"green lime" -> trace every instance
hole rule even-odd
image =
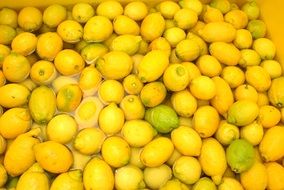
[[[258,18],[260,13],[260,10],[256,2],[254,1],[249,1],[242,6],[242,11],[244,11],[247,15],[249,19],[249,20],[253,20]]]
[[[251,32],[252,36],[254,39],[263,38],[265,36],[266,32],[266,27],[265,23],[261,20],[251,20],[248,24],[247,29]]]

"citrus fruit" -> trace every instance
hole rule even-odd
[[[57,4],[54,4],[49,6],[44,10],[43,15],[43,23],[47,26],[51,28],[55,28],[56,27],[63,21],[67,18],[67,11],[65,7],[61,5]]]
[[[89,4],[87,3],[83,3],[83,2],[81,3],[77,3],[73,6],[72,11],[72,16],[77,22],[82,23],[86,23],[90,18],[94,16],[95,12],[93,7]]]

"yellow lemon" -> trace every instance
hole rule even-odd
[[[163,37],[160,37],[156,39],[151,42],[149,46],[149,51],[154,50],[160,50],[165,51],[169,56],[171,52],[171,46],[169,42]]]
[[[180,28],[176,27],[172,27],[170,28],[165,30],[164,34],[163,35],[165,39],[169,42],[172,47],[175,47],[180,41],[184,40],[186,36],[185,31]]]
[[[25,56],[29,55],[35,51],[37,44],[37,38],[34,34],[27,32],[23,32],[15,37],[12,42],[11,46],[13,51],[17,53],[21,54]]]
[[[177,45],[175,51],[177,57],[183,61],[192,61],[199,57],[200,53],[200,47],[198,43],[193,39],[187,39],[180,41]]]
[[[235,46],[239,49],[246,49],[250,48],[253,42],[252,36],[250,32],[248,30],[244,29],[239,29],[238,31],[237,29],[236,36],[233,42]]]
[[[208,55],[204,55],[200,57],[199,58],[196,63],[201,73],[202,74],[209,77],[212,77],[220,75],[222,70],[222,67],[220,63],[215,57]]]
[[[166,19],[165,22],[165,29],[169,29],[173,27],[176,27],[176,24],[174,20],[170,19]]]
[[[189,187],[183,183],[181,182],[177,179],[172,179],[170,180],[169,180],[159,189],[164,190],[189,190]]]
[[[79,126],[79,128],[82,127],[80,128],[92,127],[96,125],[98,121],[98,118],[99,114],[103,107],[103,105],[100,100],[96,97],[91,96],[83,99],[80,104],[75,111],[75,119]]]
[[[127,34],[134,35],[139,35],[140,31],[140,28],[138,24],[132,19],[127,16],[123,15],[120,15],[116,17],[113,22],[113,28],[116,34],[117,33],[119,35],[123,35]]]
[[[102,82],[98,90],[98,94],[101,101],[105,104],[109,104],[113,102],[117,104],[119,104],[123,98],[124,96],[124,91],[123,87],[121,83],[115,80],[106,80]]]
[[[281,118],[281,114],[279,110],[273,106],[267,105],[260,107],[259,112],[258,120],[263,127],[265,128],[269,128],[274,126],[278,124]]]
[[[122,128],[121,133],[123,137],[128,143],[130,146],[135,147],[142,147],[149,143],[157,133],[155,129],[147,122],[142,120],[132,120],[130,121],[126,121]]]
[[[37,30],[41,27],[42,23],[42,14],[40,10],[34,7],[23,7],[25,8],[21,9],[18,15],[18,23],[21,28],[25,31],[27,31],[32,32]]]
[[[101,148],[102,145],[105,139],[105,134],[100,129],[93,127],[89,127],[91,128],[86,128],[81,130],[76,136],[73,143],[74,148],[80,152],[81,153],[86,155],[90,155],[95,154],[100,152]]]
[[[131,151],[129,146],[127,142],[123,139],[120,137],[114,136],[110,136],[112,137],[108,137],[103,143],[101,152],[102,156],[107,163],[111,166],[117,168],[124,166],[129,163]],[[115,158],[117,159],[112,159]]]
[[[33,148],[35,155],[36,160],[40,165],[43,169],[52,173],[62,173],[68,171],[71,166],[73,162],[73,158],[72,154],[69,149],[65,146],[59,143],[52,141],[47,141],[35,145]]]
[[[201,1],[199,0],[183,0],[179,1],[179,4],[181,7],[190,9],[194,11],[199,15],[200,15],[203,9],[203,6]]]
[[[11,27],[7,25],[0,25],[0,43],[4,45],[7,45],[11,44],[12,41],[17,34],[14,28]]]
[[[123,14],[123,9],[122,5],[118,2],[117,1],[109,0],[110,1],[101,2],[98,6],[96,10],[97,15],[104,16],[112,20],[118,16]]]
[[[83,190],[84,188],[83,189],[82,175],[82,171],[80,170],[74,170],[72,171],[68,171],[70,172],[63,173],[57,176],[54,180],[51,185],[50,190],[70,190],[74,189],[79,190]]]
[[[163,17],[160,13],[150,13],[152,14],[148,14],[143,20],[141,24],[141,36],[147,41],[152,41],[157,38],[162,36],[163,33],[165,29],[165,21]]]
[[[145,146],[141,153],[140,158],[143,164],[148,167],[156,167],[160,166],[166,162],[170,157],[173,152],[174,148],[174,146],[170,139],[165,137],[159,137],[153,140]]]
[[[37,85],[34,81],[29,78],[28,78],[23,81],[19,83],[18,84],[22,85],[27,88],[27,89],[31,91],[37,87]]]
[[[231,5],[230,7],[230,2],[227,0],[213,0],[210,2],[210,6],[211,6],[220,10],[223,14],[227,13],[230,9]]]
[[[234,96],[236,100],[243,100],[245,99],[250,100],[256,102],[258,101],[258,94],[255,88],[250,85],[246,84],[244,84],[239,86],[235,89],[234,94]]]
[[[116,170],[115,175],[115,186],[117,190],[132,189],[140,189],[145,188],[146,185],[145,184],[143,180],[143,173],[140,168],[137,167],[132,165],[127,165]]]
[[[284,187],[283,178],[284,180],[284,167],[279,164],[275,162],[270,162],[265,165],[266,166],[266,170],[268,178],[267,189],[283,189]]]
[[[20,54],[16,53],[11,53],[11,54],[7,56],[4,60],[3,65],[2,67],[5,78],[11,82],[21,82],[27,78],[30,72],[30,64],[27,58]]]
[[[260,66],[264,68],[269,74],[271,79],[277,78],[281,76],[282,74],[282,70],[281,65],[278,61],[272,60],[263,60],[265,61],[261,62]]]
[[[66,114],[61,114],[52,118],[48,124],[46,130],[47,136],[49,140],[61,143],[62,145],[71,141],[75,135],[77,131],[77,124],[73,117],[70,116]],[[64,136],[62,135],[63,133],[64,135]]]
[[[122,35],[115,37],[112,41],[111,46],[110,44],[110,49],[113,51],[122,51],[130,55],[134,55],[138,50],[140,45],[140,43],[142,39],[140,36],[128,35]]]
[[[224,16],[224,20],[229,23],[233,25],[236,29],[242,29],[246,27],[248,23],[248,17],[245,12],[244,12],[241,10],[232,10],[230,11]]]
[[[96,67],[101,74],[108,79],[121,79],[127,76],[131,71],[133,67],[133,62],[131,58],[127,53],[120,51],[110,51],[110,52],[106,54],[101,58],[100,57],[96,63]],[[120,62],[119,63],[119,64],[116,63]]]
[[[179,115],[183,117],[190,117],[193,115],[197,108],[197,101],[195,97],[187,90],[181,90],[183,91],[176,92],[172,94],[171,99],[171,103],[174,109],[177,113]]]
[[[245,75],[244,73],[239,67],[235,66],[225,66],[222,71],[221,76],[230,86],[231,88],[235,88],[241,85],[245,82]]]
[[[40,58],[50,61],[53,61],[57,54],[62,50],[63,46],[63,42],[61,38],[57,33],[53,32],[48,32],[43,34],[38,37],[37,49],[36,51]]]
[[[197,23],[188,31],[196,35],[199,35],[199,30],[203,29],[205,26],[207,24],[202,21],[198,20]]]
[[[271,79],[268,73],[263,67],[259,66],[252,66],[248,68],[247,69],[245,73],[246,79],[246,80],[248,83],[254,87],[255,87],[256,90],[260,92],[263,92],[269,89],[271,84]]]
[[[145,108],[141,100],[138,96],[134,95],[128,95],[124,97],[120,103],[120,108],[123,110],[125,117],[126,120],[141,119],[145,118],[144,117],[145,112]]]
[[[65,112],[71,112],[75,110],[79,105],[81,101],[82,97],[82,92],[79,86],[75,84],[71,84],[63,87],[58,91],[56,101],[58,110]]]
[[[174,19],[178,27],[185,30],[188,29],[192,28],[196,23],[198,19],[198,16],[196,12],[190,9],[184,8],[182,8],[177,11],[174,16]]]
[[[0,154],[2,154],[6,151],[7,145],[6,139],[1,135],[0,136]],[[3,163],[2,161],[1,163]]]
[[[176,149],[182,154],[186,156],[199,156],[201,150],[202,142],[202,141],[198,133],[192,128],[184,126],[180,126],[172,131],[171,134],[171,139]]]
[[[260,13],[260,10],[256,2],[254,1],[250,1],[252,2],[248,2],[244,4],[241,8],[248,16],[249,20],[253,20],[258,18]]]
[[[27,103],[28,101],[28,97],[30,96],[30,92],[25,86],[15,83],[10,83],[12,84],[7,84],[1,87],[0,88],[0,92],[1,96],[0,97],[0,105],[7,108],[11,108],[21,106]]]
[[[208,5],[207,4],[205,12],[203,14],[203,18],[204,22],[208,23],[213,22],[220,22],[224,21],[224,18],[222,12],[218,9],[211,7]]]
[[[24,108],[12,108],[5,112],[4,113],[0,118],[0,132],[3,137],[7,139],[13,139],[17,137],[17,136],[26,132],[30,129],[31,125],[31,118],[30,114],[28,110]]]
[[[126,76],[123,81],[123,86],[125,91],[129,94],[139,94],[143,87],[143,83],[139,80],[138,76],[134,74],[129,74],[131,75]]]
[[[147,107],[153,107],[158,105],[161,104],[166,97],[167,92],[166,88],[163,83],[159,82],[150,82],[143,87],[140,93],[140,97],[143,104]]]
[[[2,44],[0,44],[0,68],[2,68],[3,61],[5,58],[5,57],[9,55],[11,50],[10,49],[9,47]]]
[[[53,28],[57,27],[59,24],[67,18],[67,13],[66,8],[61,5],[57,4],[54,4],[49,6],[44,10],[43,15],[43,23],[47,25],[48,27]]]
[[[268,105],[269,103],[269,99],[267,93],[258,93],[258,99],[257,104],[260,106]]]
[[[145,167],[141,161],[140,156],[140,154],[143,148],[137,148],[131,147],[131,154],[129,162],[129,164],[136,166],[142,169],[146,168]]]
[[[79,86],[82,90],[84,92],[84,96],[94,95],[95,93],[98,89],[100,82],[101,84],[102,77],[100,73],[94,66],[95,65],[91,65],[89,66],[84,68],[81,73],[80,75],[79,82]]]
[[[204,55],[208,54],[208,46],[207,44],[202,38],[195,34],[191,32],[188,32],[187,36],[186,38],[194,41],[197,42],[198,46],[199,44],[200,51],[200,55]]]
[[[165,164],[162,165],[158,167],[153,167],[155,168],[148,167],[144,169],[144,180],[146,184],[149,188],[155,189],[159,189],[160,188],[164,185],[166,184],[166,182],[172,178],[172,171],[170,167]]]
[[[239,61],[239,65],[244,68],[249,67],[247,66],[252,66],[259,65],[261,61],[261,59],[258,53],[255,51],[251,49],[244,49],[240,51],[241,53],[241,59]]]
[[[275,161],[283,157],[284,151],[284,146],[282,142],[284,135],[283,136],[284,127],[282,126],[276,126],[272,127],[266,131],[261,142],[260,143],[259,147],[260,153],[265,162],[271,161]]]
[[[228,145],[234,140],[239,138],[240,134],[238,127],[234,125],[228,123],[224,120],[222,120],[215,134],[216,139],[223,145]]]
[[[284,100],[283,93],[283,89],[284,77],[279,77],[277,78],[272,80],[272,82],[270,88],[268,92],[268,96],[270,101],[275,107],[282,108],[284,103],[283,100]]]
[[[51,62],[43,60],[40,60],[33,64],[30,71],[30,76],[33,81],[38,84],[45,85],[47,85],[51,83],[55,78],[57,74],[54,64]]]
[[[1,187],[5,185],[8,179],[8,176],[6,170],[2,164],[0,164],[0,183]]]
[[[247,28],[251,33],[253,38],[256,39],[262,38],[265,37],[266,33],[267,33],[266,30],[267,32],[266,24],[261,20],[255,19],[257,20],[250,20],[248,23]]]
[[[244,189],[240,182],[237,180],[233,178],[227,177],[223,177],[222,180],[222,182],[218,187],[219,190],[244,190]]]
[[[98,122],[99,126],[102,131],[108,135],[112,135],[118,133],[122,128],[124,124],[125,118],[124,114],[122,109],[118,107],[115,103],[110,103],[110,104],[102,109],[99,115]]]
[[[84,26],[84,30],[83,39],[87,41],[88,42],[101,42],[107,39],[111,35],[113,31],[113,27],[111,21],[107,18],[103,16],[95,16],[91,18],[90,18]]]
[[[88,44],[84,47],[81,50],[81,55],[87,64],[97,63],[96,62],[96,61],[108,52],[108,48],[104,45],[100,43],[91,43],[89,44]]]
[[[83,28],[80,24],[79,22],[72,20],[67,20],[60,23],[57,28],[57,32],[63,40],[64,42],[71,43],[76,43],[80,41],[83,36]]]
[[[159,3],[157,6],[157,10],[161,13],[164,18],[168,19],[172,19],[176,13],[180,8],[180,7],[176,2],[170,1],[166,1]]]
[[[189,76],[189,80],[190,82],[195,78],[201,75],[200,71],[196,65],[194,63],[190,62],[182,62],[181,64],[185,66],[188,72]]]
[[[216,94],[216,86],[212,79],[206,76],[202,76],[204,75],[200,76],[199,76],[192,80],[190,84],[190,91],[194,97],[199,98],[197,99],[207,100],[212,99]]]
[[[14,10],[9,8],[5,8],[5,7],[1,9],[0,14],[0,24],[2,25],[6,25],[10,26],[14,28],[16,28],[18,24],[17,21],[17,12]]]
[[[84,170],[83,177],[83,181],[85,189],[89,190],[92,189],[99,189],[112,190],[114,187],[114,175],[110,166],[103,160],[97,157],[95,157],[91,160],[89,161]]]
[[[145,3],[139,1],[135,1],[127,4],[124,9],[124,15],[125,15],[132,19],[136,21],[139,21],[144,19],[148,13],[148,9]]]
[[[258,145],[261,141],[263,137],[264,133],[264,131],[262,125],[256,122],[254,122],[250,124],[242,127],[240,131],[240,136],[244,139],[245,139],[253,145]]]
[[[95,12],[93,7],[89,4],[87,3],[83,3],[83,2],[81,3],[77,3],[73,6],[72,11],[72,16],[77,22],[82,23],[86,23],[90,18],[94,16]]]
[[[269,60],[274,58],[276,53],[276,48],[273,42],[270,40],[266,38],[258,38],[260,39],[256,39],[253,44],[253,49],[260,55],[261,59],[266,60],[268,59]]]

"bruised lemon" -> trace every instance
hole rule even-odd
[[[125,117],[126,120],[141,119],[144,117],[145,112],[145,108],[141,100],[138,96],[134,95],[128,95],[124,97],[120,103],[120,108],[123,110]]]
[[[64,41],[68,43],[75,43],[80,41],[83,36],[83,27],[77,21],[71,20],[66,20],[59,24],[57,28],[57,32],[63,40]]]
[[[48,85],[49,84],[54,80],[57,74],[54,64],[51,62],[43,60],[40,60],[33,64],[30,71],[30,76],[33,81],[38,84]]]
[[[26,7],[22,9],[21,9],[18,15],[18,23],[21,28],[25,31],[27,31],[32,32],[37,30],[41,27],[42,23],[42,14],[40,10],[34,7]]]
[[[72,11],[72,16],[77,22],[82,23],[86,23],[90,18],[94,16],[95,12],[93,7],[89,4],[87,3],[83,3],[83,2],[81,3],[77,3],[73,6]]]
[[[96,10],[96,14],[102,16],[104,16],[112,20],[119,15],[122,15],[123,13],[123,9],[122,5],[119,2],[111,0],[109,1],[101,2],[98,6]]]
[[[34,34],[27,32],[23,32],[15,37],[12,42],[11,46],[13,51],[17,53],[21,54],[25,56],[29,55],[35,51],[37,44],[37,38]]]
[[[71,84],[63,87],[58,91],[56,99],[57,109],[60,111],[67,112],[71,112],[75,110],[79,105],[81,101],[83,95],[81,90],[79,86],[75,84]]]
[[[137,21],[144,19],[146,17],[148,13],[148,9],[145,3],[143,2],[138,1],[134,1],[127,4],[124,9],[124,15],[125,15],[134,20]]]
[[[167,92],[165,87],[163,83],[159,82],[153,82],[146,84],[142,89],[140,93],[140,97],[143,104],[148,107],[153,107],[159,105],[165,99]]]
[[[113,102],[119,104],[123,98],[124,96],[124,91],[123,87],[121,83],[115,80],[106,80],[102,82],[98,90],[98,94],[100,99],[101,99],[103,103],[108,104]]]
[[[54,4],[49,6],[44,10],[43,15],[43,23],[47,25],[48,27],[53,28],[57,27],[59,24],[67,18],[67,13],[66,8],[61,5],[57,4]]]

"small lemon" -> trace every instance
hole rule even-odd
[[[195,40],[191,39],[187,39],[180,41],[177,45],[175,51],[177,57],[183,61],[192,61],[199,57],[200,53],[200,49],[199,45]]]
[[[139,1],[135,1],[127,4],[124,9],[124,15],[125,15],[132,19],[136,21],[139,21],[144,19],[148,13],[148,9],[145,3]]]
[[[129,35],[122,35],[115,37],[112,41],[110,45],[110,49],[113,51],[122,51],[130,55],[134,55],[139,49],[140,45],[140,43],[142,40],[143,39],[139,36]]]
[[[171,47],[175,47],[180,41],[184,40],[186,36],[185,31],[180,28],[176,27],[172,27],[170,28],[165,30],[164,34],[163,35],[166,40],[170,42]]]
[[[256,122],[254,122],[241,128],[240,133],[241,138],[245,139],[253,145],[258,145],[261,141],[263,137],[264,132],[263,130],[263,126],[260,124]]]
[[[261,60],[261,59],[258,53],[255,51],[251,49],[243,49],[239,52],[241,52],[241,59],[239,61],[239,65],[244,68],[245,68],[249,66],[255,66],[260,64]]]
[[[229,23],[233,25],[236,29],[242,29],[246,27],[248,23],[248,17],[245,12],[244,12],[241,10],[232,10],[230,11],[224,16],[224,20]]]
[[[110,136],[112,137],[108,137],[103,143],[101,152],[104,159],[109,165],[116,168],[124,166],[129,162],[130,158],[131,151],[129,146],[127,142],[123,139],[120,137],[114,136]],[[117,159],[112,159],[115,158]]]
[[[62,145],[71,141],[75,135],[77,131],[77,124],[73,117],[70,116],[66,114],[61,114],[52,118],[49,122],[46,129],[47,136],[49,140],[61,143]]]
[[[220,123],[218,128],[215,134],[215,138],[223,145],[228,145],[234,140],[239,138],[239,136],[240,136],[238,127],[234,125],[228,123],[224,120],[223,119]]]
[[[79,126],[80,127],[84,128],[88,127],[92,127],[97,124],[98,120],[98,116],[103,107],[103,105],[100,100],[96,97],[90,96],[91,97],[86,97],[82,100],[80,104],[75,111],[75,119]]]
[[[123,13],[123,9],[122,5],[118,2],[113,0],[108,0],[110,1],[101,2],[98,6],[96,10],[96,14],[102,16],[104,16],[110,19],[111,20],[115,19],[118,15],[122,15]]]
[[[194,97],[199,98],[197,99],[207,100],[212,99],[216,94],[216,88],[215,84],[212,79],[206,76],[199,76],[197,77],[191,81],[190,86],[190,91]]]
[[[241,85],[245,82],[245,75],[244,73],[239,67],[235,66],[225,66],[222,71],[221,76],[230,86],[231,88],[235,88]]]
[[[244,84],[239,86],[235,89],[234,94],[234,96],[236,101],[239,100],[243,100],[245,99],[250,100],[256,102],[258,101],[258,94],[256,90],[253,86],[246,84]]]
[[[283,178],[284,180],[284,167],[279,164],[276,162],[271,162],[264,165],[266,166],[266,170],[268,178],[267,185],[267,189],[283,189],[284,187]]]
[[[13,51],[17,53],[21,54],[25,56],[32,54],[35,50],[37,45],[37,38],[34,34],[27,32],[23,32],[15,37],[12,42],[11,46]]]
[[[30,71],[30,76],[33,81],[38,84],[47,85],[51,83],[55,78],[57,75],[57,73],[54,64],[51,62],[43,60],[40,60],[33,64]]]
[[[260,66],[262,66],[269,74],[272,80],[273,79],[279,77],[282,75],[282,70],[281,65],[278,61],[274,60],[263,60],[265,61],[261,62]]]
[[[42,14],[40,10],[34,7],[26,7],[22,9],[21,9],[18,15],[18,23],[21,28],[25,31],[32,32],[37,30],[41,27],[42,23]]]
[[[107,18],[103,16],[95,16],[91,18],[90,18],[84,26],[84,30],[83,39],[87,41],[88,42],[101,42],[107,39],[111,35],[113,31],[113,27],[111,21]]]
[[[201,73],[202,74],[209,77],[212,77],[220,75],[222,71],[222,67],[220,63],[215,57],[208,55],[204,55],[200,57],[199,57],[196,63]]]
[[[70,190],[74,189],[79,190],[83,190],[84,188],[83,189],[82,175],[82,171],[80,170],[74,170],[72,171],[68,171],[70,172],[63,173],[57,176],[54,180],[51,185],[50,190]]]
[[[63,21],[67,18],[67,13],[66,8],[61,5],[57,4],[54,4],[49,6],[44,10],[43,15],[43,23],[47,26],[51,28],[55,28],[56,27]]]
[[[171,102],[175,111],[177,112],[177,114],[183,117],[190,117],[193,115],[197,108],[197,101],[195,97],[187,90],[181,90],[183,91],[176,92],[172,94],[171,98]]]
[[[121,83],[115,80],[106,80],[102,82],[98,90],[98,94],[100,99],[101,99],[103,103],[108,104],[112,102],[119,104],[123,98],[124,96],[124,91],[123,87]]]
[[[184,8],[190,9],[194,11],[199,15],[200,15],[203,9],[203,6],[201,1],[199,0],[181,0],[180,2],[179,0],[179,5]]]
[[[131,74],[127,76],[126,76],[123,81],[123,86],[125,91],[129,94],[139,94],[143,87],[143,83],[141,82],[137,76],[138,75]]]
[[[263,67],[259,66],[252,66],[248,68],[247,69],[245,73],[246,80],[248,83],[249,84],[253,86],[256,90],[260,92],[264,92],[264,91],[268,90],[271,84],[271,79],[268,73]]]
[[[0,68],[2,68],[3,61],[5,58],[5,57],[9,55],[11,50],[10,49],[8,46],[1,44],[0,45]]]
[[[95,12],[93,7],[90,4],[86,3],[77,3],[73,6],[72,11],[72,16],[77,22],[82,23],[86,23],[90,18],[94,16]]]
[[[157,9],[160,13],[161,11],[162,16],[167,19],[172,19],[178,10],[180,10],[180,6],[175,2],[171,1],[164,1],[160,3],[157,5]]]
[[[61,38],[57,33],[53,32],[48,32],[43,34],[38,37],[37,49],[36,51],[40,58],[50,61],[53,61],[57,54],[62,50],[63,46],[63,42]]]
[[[6,83],[6,79],[4,75],[2,70],[0,70],[0,87],[4,86]]]
[[[18,24],[17,21],[17,12],[14,10],[9,8],[5,8],[5,7],[0,10],[0,24],[11,26],[11,27],[16,28]]]
[[[73,142],[73,147],[81,153],[86,155],[90,155],[95,154],[100,152],[102,145],[105,139],[105,134],[99,129],[95,127],[90,127],[88,128],[82,129],[76,136]]]
[[[204,22],[208,23],[213,22],[220,22],[224,21],[224,18],[222,12],[218,9],[211,7],[208,5],[207,4],[205,12],[203,14],[203,18]]]
[[[131,147],[131,155],[130,157],[129,164],[136,166],[142,169],[146,168],[145,167],[141,161],[140,156],[141,150],[142,152],[143,147],[141,148],[137,148]]]
[[[193,157],[186,156],[182,156],[176,160],[173,166],[173,172],[174,176],[182,182],[186,184],[192,184],[196,183],[199,179],[201,175],[201,166],[197,159]]]
[[[176,21],[178,27],[185,30],[188,29],[192,28],[196,23],[198,20],[198,16],[196,12],[190,9],[182,8],[176,12],[174,16],[174,20]]]
[[[238,31],[237,29],[236,36],[233,42],[235,46],[239,49],[246,49],[250,48],[253,42],[252,36],[250,32],[248,30],[244,29],[239,29]]]
[[[116,170],[115,175],[115,186],[117,190],[132,189],[141,189],[146,187],[145,183],[143,180],[143,173],[140,168],[137,167],[132,165],[126,165],[128,166],[124,166]]]
[[[167,183],[167,181],[171,179],[172,177],[172,171],[170,167],[165,164],[161,165],[162,166],[152,168],[148,167],[144,169],[144,180],[147,186],[153,189],[158,189],[160,188]]]
[[[54,61],[54,64],[59,73],[66,76],[80,73],[83,69],[85,65],[85,63],[83,59],[80,55],[80,54],[73,50],[69,49],[64,49],[57,54]]]
[[[180,64],[184,65],[188,72],[189,76],[190,83],[194,78],[195,78],[201,75],[200,71],[196,65],[194,63],[190,62],[183,62]]]
[[[237,180],[233,178],[227,177],[223,177],[222,182],[218,187],[219,190],[244,190],[244,189],[240,182]]]
[[[63,87],[58,91],[56,100],[57,108],[60,111],[67,112],[71,112],[75,110],[79,105],[81,101],[82,97],[82,92],[80,88],[77,84],[70,84]]]
[[[12,53],[6,57],[3,63],[2,70],[3,68],[3,73],[6,79],[11,82],[21,82],[25,80],[28,76],[30,72],[30,64],[27,58],[20,54],[14,52]]]
[[[142,89],[140,93],[140,97],[143,104],[147,107],[153,107],[158,105],[163,102],[163,101],[166,97],[167,92],[166,88],[163,83],[159,82],[153,82],[146,84]]]
[[[269,60],[274,58],[276,53],[276,48],[273,42],[270,40],[266,38],[258,38],[260,39],[256,39],[253,44],[253,49],[260,55],[261,59],[266,60],[268,59]]]
[[[140,119],[144,118],[145,110],[145,108],[141,100],[138,96],[134,95],[126,95],[122,100],[120,104],[120,108],[123,110],[125,117],[126,120]]]
[[[165,51],[169,56],[171,52],[171,46],[169,42],[163,37],[160,37],[152,41],[149,45],[149,48],[150,52],[152,50],[160,50]]]
[[[116,34],[117,33],[119,35],[129,34],[132,35],[139,35],[140,31],[140,27],[139,26],[135,21],[135,20],[128,17],[129,16],[122,15],[120,15],[116,17],[113,22],[113,28]]]
[[[71,20],[67,20],[60,23],[57,28],[57,32],[63,40],[64,42],[71,43],[76,43],[80,41],[83,36],[83,28],[80,24],[79,22]]]
[[[124,124],[125,118],[124,114],[122,109],[118,107],[115,103],[110,103],[110,104],[102,109],[99,115],[98,122],[100,123],[98,123],[101,130],[108,135],[112,135],[118,133],[122,128]]]

